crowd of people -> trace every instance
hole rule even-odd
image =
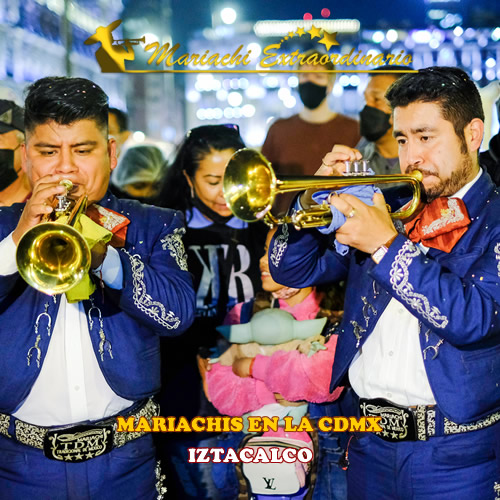
[[[297,115],[274,122],[261,149],[279,174],[343,175],[346,161],[366,159],[375,174],[420,172],[422,193],[417,212],[403,221],[393,218],[379,190],[362,199],[356,185],[325,197],[333,216],[331,225],[298,229],[289,223],[270,229],[262,222],[248,223],[234,216],[223,195],[224,172],[233,154],[245,146],[237,124],[205,125],[189,130],[171,159],[154,142],[133,145],[126,114],[110,107],[104,90],[85,78],[46,77],[28,86],[24,106],[0,99],[0,336],[0,498],[5,499],[263,499],[500,499],[500,262],[500,212],[497,135],[490,140],[491,150],[479,155],[484,129],[484,112],[478,89],[465,72],[457,68],[433,67],[406,73],[393,73],[385,66],[370,74],[359,121],[333,112],[327,104],[335,76],[307,66],[299,78],[299,95],[305,108]],[[22,280],[18,243],[40,223],[66,216],[67,205],[83,202],[86,206],[75,227],[84,239],[78,251],[89,255],[82,282],[59,295]],[[313,461],[268,466],[264,475],[260,464],[192,463],[190,449],[229,449],[268,447],[312,449]],[[117,416],[141,418],[243,417],[243,430],[227,432],[117,432]],[[380,417],[380,432],[333,432],[317,426],[322,417]],[[30,258],[45,268],[68,266],[66,242],[34,249]],[[314,189],[277,203],[276,211],[306,210],[319,202]],[[278,417],[278,429],[257,433],[248,431],[249,416]],[[295,423],[306,417],[313,428],[294,432],[284,427],[287,416]]]

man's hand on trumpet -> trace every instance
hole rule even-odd
[[[345,223],[336,230],[336,239],[338,243],[359,249],[364,252],[371,254],[379,247],[387,242],[397,234],[387,208],[383,195],[376,192],[373,197],[373,206],[368,205],[353,195],[348,193],[338,194],[333,190],[328,199],[328,203],[334,207],[346,217]],[[322,164],[315,175],[324,176],[342,176],[345,171],[345,161],[357,161],[362,159],[362,155],[358,150],[342,145],[336,145],[323,159]],[[305,208],[315,205],[312,196],[317,190],[308,190],[301,196],[301,205]]]
[[[394,226],[386,205],[383,195],[379,193],[375,193],[373,197],[374,206],[369,206],[351,194],[343,193],[344,194],[330,196],[330,204],[346,216],[346,222],[336,231],[335,236],[337,241],[342,244],[350,246],[367,253],[372,254],[376,249],[385,244],[398,234]]]
[[[362,158],[361,154],[358,150],[342,145],[335,145],[331,152],[327,153],[323,159],[321,165],[314,175],[320,176],[342,176],[345,170],[345,161],[350,161],[359,160]],[[300,200],[301,206],[305,209],[310,208],[316,204],[312,198],[313,194],[319,190],[309,189],[302,194]]]
[[[41,222],[43,217],[52,213],[54,209],[52,205],[54,200],[55,196],[66,194],[66,188],[58,183],[65,177],[61,174],[45,175],[36,180],[33,186],[32,194],[26,204],[18,224],[12,235],[14,243],[17,245],[24,233]]]

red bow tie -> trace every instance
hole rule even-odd
[[[113,247],[118,248],[124,247],[127,233],[127,227],[130,222],[130,220],[124,216],[108,208],[105,208],[97,204],[93,204],[87,208],[86,215],[98,224],[112,232],[113,236],[110,243]]]
[[[427,247],[432,247],[440,250],[449,253],[467,230],[470,222],[466,207],[462,199],[454,198],[441,197],[436,199],[425,207],[420,214],[405,225],[406,232],[411,241],[418,243],[420,242]]]

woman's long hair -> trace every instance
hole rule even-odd
[[[238,150],[245,147],[237,125],[209,125],[197,127],[189,131],[177,151],[176,157],[168,169],[156,203],[159,206],[176,209],[185,212],[193,207],[190,188],[183,172],[184,170],[191,179],[195,174],[201,161],[213,151],[222,151],[228,149]]]

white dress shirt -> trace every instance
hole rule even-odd
[[[13,414],[17,418],[30,423],[43,426],[65,425],[90,420],[96,420],[112,416],[129,407],[134,403],[117,395],[107,383],[99,366],[91,341],[87,319],[82,302],[68,303],[63,293],[58,312],[50,339],[48,338],[45,323],[39,332],[42,336],[41,349],[48,349],[39,374],[29,394]],[[122,289],[123,271],[118,251],[109,245],[107,254],[101,268],[103,281],[110,287],[116,289]],[[11,234],[0,242],[0,275],[6,276],[17,272],[15,256],[16,248]],[[113,362],[105,350],[105,362]],[[51,297],[47,295],[47,301],[53,301]],[[26,352],[32,346],[27,344]],[[33,345],[36,338],[33,334]],[[98,321],[94,315],[94,321]]]
[[[393,297],[380,317],[374,329],[354,358],[349,369],[349,379],[352,387],[360,398],[384,398],[397,404],[405,406],[424,405],[431,405],[436,403],[427,376],[424,365],[419,338],[419,321],[399,302]],[[470,182],[464,186],[452,197],[462,199],[475,182],[479,179],[482,173],[481,168],[476,177]],[[427,253],[428,249],[419,243],[422,252]]]

